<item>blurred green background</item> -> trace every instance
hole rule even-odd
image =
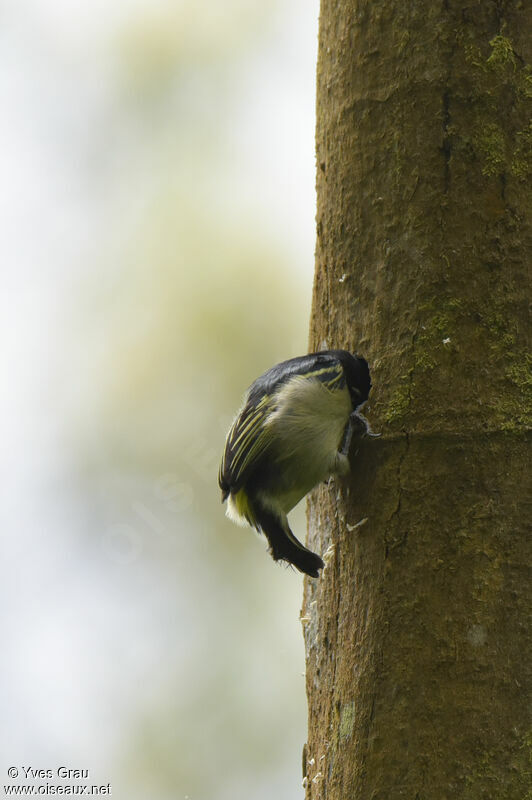
[[[2,784],[10,765],[49,769],[65,766],[90,770],[90,783],[111,784],[114,798],[221,800],[301,797],[301,751],[306,735],[304,656],[300,623],[302,576],[270,560],[264,539],[225,520],[216,476],[226,431],[248,384],[274,362],[306,352],[314,251],[314,93],[318,0],[196,2],[14,0],[0,5],[0,90],[5,114],[2,129],[2,343],[4,369],[2,486],[3,541],[1,699]],[[304,539],[304,513],[294,512],[293,529]]]

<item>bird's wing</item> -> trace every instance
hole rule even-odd
[[[274,395],[263,395],[257,402],[253,402],[248,399],[236,418],[228,434],[219,473],[219,485],[226,496],[229,491],[237,491],[244,482],[252,467],[266,450],[271,439],[271,433],[264,422],[275,406]]]

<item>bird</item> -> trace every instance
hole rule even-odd
[[[376,436],[360,410],[368,398],[371,386],[369,367],[366,358],[339,349],[319,351],[287,360],[273,366],[254,381],[245,393],[242,404],[228,432],[218,477],[223,502],[227,502],[226,514],[234,522],[241,525],[249,525],[266,536],[273,559],[286,561],[302,573],[317,578],[324,564],[321,558],[302,544],[291,531],[287,515],[308,492],[333,474],[346,475],[351,467],[348,456],[353,436]]]

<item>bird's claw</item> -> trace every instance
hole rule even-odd
[[[340,452],[345,455],[348,454],[353,436],[355,435],[361,438],[367,437],[372,438],[379,438],[382,434],[373,432],[367,419],[357,410],[354,410],[350,415],[346,428]]]

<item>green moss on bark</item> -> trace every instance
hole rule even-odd
[[[509,174],[525,180],[532,173],[532,139],[530,133],[532,82],[530,65],[517,55],[510,37],[499,34],[489,41],[490,54],[485,58],[480,47],[467,41],[463,43],[465,62],[471,67],[469,100],[473,115],[473,129],[471,138],[464,137],[460,145],[463,150],[470,149],[479,164],[482,175],[487,178]]]

